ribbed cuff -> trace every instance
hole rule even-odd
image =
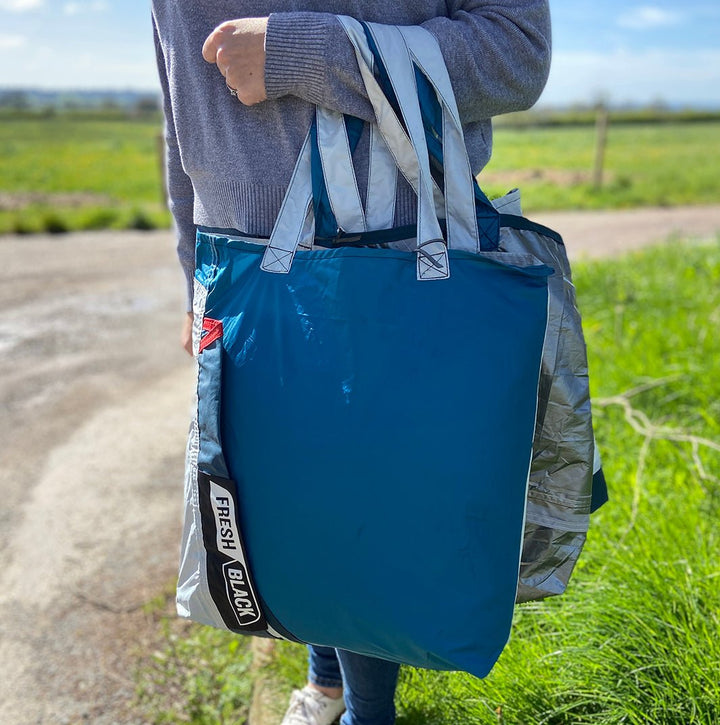
[[[268,22],[265,43],[265,81],[267,97],[274,100],[290,93],[315,103],[322,98],[325,84],[327,62],[326,45],[332,33],[332,26],[336,21],[333,15],[326,13],[300,12],[270,14]]]

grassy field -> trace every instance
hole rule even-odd
[[[159,153],[160,119],[101,120],[87,115],[21,119],[0,116],[0,233],[124,227],[144,228],[169,225],[169,216],[164,207]],[[594,127],[588,124],[543,128],[517,128],[502,126],[496,130],[494,158],[480,180],[487,192],[496,197],[514,186],[522,186],[526,210],[569,208],[612,208],[648,205],[720,203],[720,122],[610,124],[603,187],[597,191],[591,183],[594,149]]]
[[[62,231],[66,229],[87,229],[113,227],[167,226],[170,214],[165,210],[159,154],[159,120],[97,120],[90,118],[57,117],[48,119],[0,120],[0,232]]]
[[[518,607],[510,643],[487,679],[402,668],[397,700],[399,725],[716,725],[720,720],[720,343],[720,243],[691,246],[677,242],[618,260],[577,265],[575,279],[588,342],[596,427],[612,501],[593,517],[589,540],[567,593],[562,597]],[[247,640],[207,628],[167,623],[182,630],[169,635],[165,648],[138,668],[139,706],[150,721],[216,724],[240,720],[247,709],[251,681]],[[304,683],[305,649],[294,645],[281,645],[273,665],[281,707],[290,689]]]
[[[720,203],[720,122],[689,124],[611,124],[608,131],[603,187],[598,190],[591,184],[595,150],[595,130],[593,126],[576,126],[534,129],[498,128],[494,156],[479,180],[487,192],[496,197],[515,185],[522,188],[525,207],[529,210],[576,208],[614,208],[655,205],[661,206],[708,203]]]

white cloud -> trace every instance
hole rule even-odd
[[[644,30],[661,27],[668,27],[676,25],[682,22],[682,15],[678,13],[666,10],[656,6],[641,6],[629,10],[618,17],[617,24],[623,28]]]
[[[44,5],[44,0],[0,0],[0,9],[12,12],[22,12],[38,8]]]
[[[0,34],[0,51],[16,49],[25,45],[27,39],[23,36],[13,35],[4,35]]]
[[[107,11],[109,7],[108,3],[103,0],[95,0],[92,2],[83,3],[79,2],[67,2],[63,7],[64,14],[71,16],[86,13],[94,13]]]
[[[720,50],[713,48],[699,48],[693,51],[668,50],[656,48],[644,51],[619,49],[610,53],[590,52],[557,52],[554,56],[550,79],[541,100],[544,105],[558,105],[570,102],[593,102],[602,96],[612,103],[650,103],[661,99],[674,103],[701,103],[720,106]]]

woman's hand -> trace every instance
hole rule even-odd
[[[193,319],[193,312],[187,312],[183,322],[180,337],[180,341],[182,346],[189,355],[193,355],[192,337]]]
[[[246,105],[253,105],[259,103],[267,98],[264,78],[265,54],[265,35],[268,17],[249,18],[227,21],[218,26],[206,39],[202,51],[203,57],[207,62],[216,64],[227,84],[236,94],[239,101]]]

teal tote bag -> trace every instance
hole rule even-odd
[[[423,31],[421,59],[409,52],[418,42],[405,28],[360,24],[343,18],[379,122],[373,129],[371,160],[381,171],[363,206],[354,179],[346,118],[318,108],[270,239],[254,239],[234,230],[198,230],[194,341],[198,365],[197,412],[188,445],[185,530],[178,596],[180,614],[233,631],[334,647],[422,667],[487,675],[508,640],[517,588],[542,353],[547,321],[549,267],[531,255],[498,251],[502,217],[474,185],[457,110],[440,53],[431,36]],[[395,174],[402,173],[418,194],[417,228],[392,228]],[[426,77],[444,132],[435,154],[428,153],[427,110],[417,90],[416,72]],[[323,237],[319,198],[333,211],[336,238]],[[393,83],[394,98],[388,98],[375,79],[378,61]],[[518,234],[528,224],[518,216]],[[437,177],[439,155],[444,178]]]

